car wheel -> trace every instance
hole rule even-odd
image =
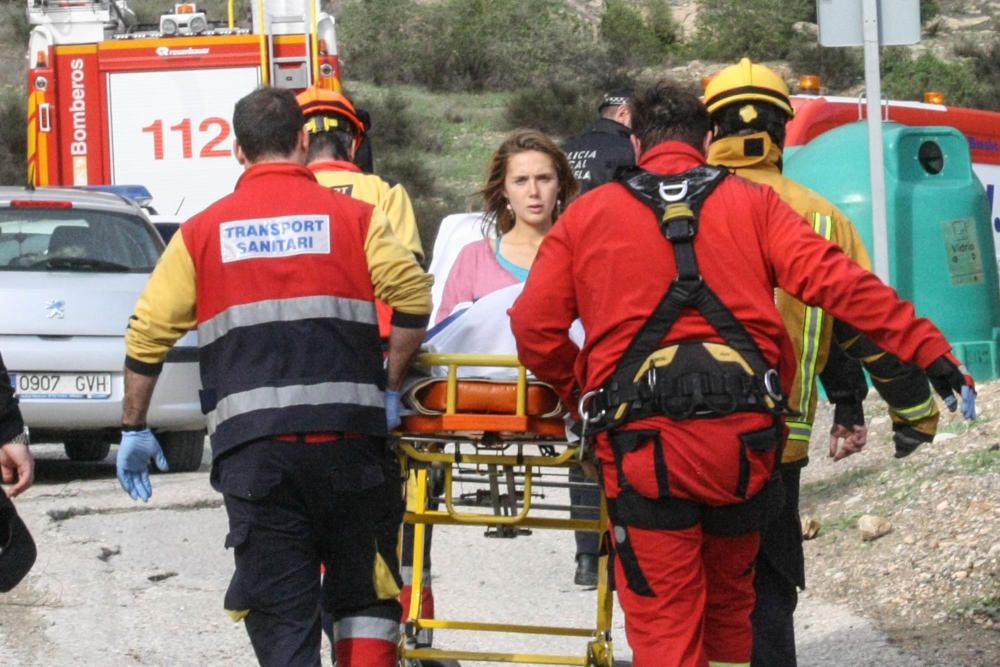
[[[80,462],[92,462],[101,461],[105,459],[110,451],[111,443],[99,440],[69,440],[64,443],[64,450],[70,460]]]
[[[168,463],[170,472],[189,472],[198,470],[202,461],[206,432],[202,431],[179,431],[158,434],[158,438]]]

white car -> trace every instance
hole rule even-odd
[[[131,199],[111,193],[68,188],[40,188],[0,187],[0,348],[34,442],[63,442],[66,454],[75,461],[102,461],[120,437],[123,388],[124,336],[130,314],[165,244],[142,208]],[[167,357],[150,406],[147,423],[156,432],[173,472],[196,470],[201,464],[205,442],[205,419],[200,408],[196,335],[188,332]]]

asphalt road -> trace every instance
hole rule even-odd
[[[209,488],[206,461],[199,472],[153,476],[154,495],[150,504],[134,503],[119,488],[114,475],[113,454],[103,463],[83,464],[66,461],[59,445],[36,445],[37,484],[16,502],[39,543],[39,562],[20,587],[0,598],[0,665],[98,665],[109,667],[144,665],[253,665],[255,660],[241,624],[233,623],[222,610],[222,599],[232,568],[232,555],[223,548],[227,520],[219,496]],[[437,531],[434,544],[435,594],[439,618],[592,627],[596,606],[594,593],[573,586],[572,536],[562,531],[541,531],[514,539],[488,539],[475,527],[445,527]],[[889,646],[871,621],[804,595],[797,618],[801,666],[921,667],[924,663]],[[470,650],[584,654],[584,639],[437,631],[436,645]],[[615,610],[613,632],[615,656],[621,666],[631,664],[620,609]]]

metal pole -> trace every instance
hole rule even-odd
[[[879,58],[878,0],[862,0],[863,39],[869,149],[871,192],[874,272],[885,282],[889,283],[889,259],[887,241],[887,224],[883,140],[881,110],[881,92]]]

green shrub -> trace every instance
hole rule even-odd
[[[338,49],[341,62],[347,77],[381,85],[392,83],[410,83],[418,81],[423,62],[432,46],[434,36],[427,23],[428,9],[413,0],[351,0],[343,3],[338,16]]]
[[[788,55],[788,63],[796,74],[814,74],[820,76],[823,87],[828,90],[842,90],[862,82],[864,78],[863,53],[861,48],[829,48],[820,46],[816,43],[803,42],[793,45]]]
[[[673,19],[669,3],[664,0],[643,0],[637,3],[633,0],[607,0],[599,25],[599,33],[603,41],[609,62],[615,63],[624,70],[664,64],[677,48],[681,29]]]
[[[543,79],[573,80],[590,67],[588,60],[594,48],[592,33],[587,30],[581,17],[557,0],[446,0],[436,3],[419,3],[412,0],[349,0],[342,7],[338,34],[345,70],[350,77],[381,84],[396,83],[420,83],[435,90],[454,91],[512,90],[529,85],[543,73]]]
[[[968,105],[977,108],[995,111],[1000,111],[1000,39],[996,39],[993,43],[986,47],[972,47],[969,54],[970,58],[969,63],[975,78],[980,83],[978,91],[969,97]]]
[[[401,183],[411,197],[423,247],[428,255],[433,245],[438,223],[448,213],[459,209],[458,196],[442,190],[422,155],[441,151],[442,145],[435,132],[421,131],[421,121],[414,112],[409,99],[400,90],[390,89],[379,94],[358,95],[354,99],[358,107],[367,110],[372,120],[371,137],[375,171],[384,178]]]
[[[26,101],[23,88],[16,86],[5,86],[0,89],[0,184],[23,185],[26,181]]]
[[[930,90],[943,92],[949,104],[964,106],[974,105],[983,92],[982,84],[977,79],[975,71],[970,63],[963,61],[952,63],[946,63],[929,53],[924,53],[914,60],[905,47],[888,47],[883,49],[882,61],[882,84],[883,92],[888,98],[919,101],[923,99],[923,93]]]
[[[698,59],[736,60],[744,56],[755,60],[770,61],[785,58],[794,45],[805,39],[792,28],[796,22],[816,20],[814,3],[804,0],[744,0],[738,3],[727,0],[698,0],[699,10],[696,22],[696,33],[688,48],[689,54]]]
[[[157,26],[161,15],[172,11],[173,3],[160,0],[128,0],[128,7],[135,15],[136,23],[146,29]],[[196,0],[198,11],[204,12],[210,24],[225,24],[228,20],[228,0]],[[239,27],[249,28],[251,21],[251,3],[257,0],[236,0],[234,4],[234,23]]]
[[[939,15],[941,9],[938,0],[920,0],[920,19],[922,24],[926,23]]]
[[[534,86],[514,94],[509,102],[504,115],[505,123],[507,128],[529,127],[546,133],[564,137],[577,133],[590,124],[596,119],[596,102],[599,96],[598,91],[589,89],[582,90],[577,86],[555,82],[551,82],[544,85]]]
[[[448,0],[430,7],[435,31],[427,37],[434,47],[425,63],[424,82],[435,90],[513,90],[530,85],[542,75],[543,79],[573,80],[592,50],[592,34],[578,15],[569,11],[564,2],[556,0]]]
[[[370,132],[372,140],[380,146],[394,151],[409,150],[432,152],[441,150],[441,142],[434,133],[420,130],[421,121],[416,115],[411,107],[411,101],[397,88],[390,88],[380,94],[364,96],[352,97],[356,105],[369,113],[372,124]]]
[[[9,0],[0,4],[0,24],[4,33],[6,38],[12,43],[26,45],[31,26],[28,21],[26,9],[24,3]]]

